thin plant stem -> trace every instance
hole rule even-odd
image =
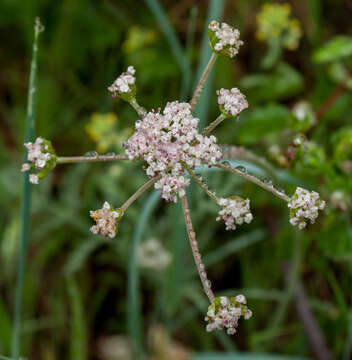
[[[212,132],[223,120],[227,118],[224,114],[220,114],[210,125],[203,130],[202,135],[205,136],[206,136]]]
[[[128,156],[126,155],[96,155],[98,156],[89,157],[85,156],[69,157],[58,157],[57,162],[58,164],[75,163],[96,162],[105,162],[110,161],[125,160],[129,160]]]
[[[147,113],[147,111],[140,105],[138,103],[136,99],[137,98],[133,98],[130,102],[131,106],[135,109],[138,115],[143,118]]]
[[[149,188],[156,182],[160,179],[160,176],[158,176],[152,178],[138,189],[120,208],[124,213],[130,205],[136,200]]]
[[[191,101],[191,111],[193,112],[198,101],[200,95],[202,91],[207,78],[218,56],[213,52],[209,61],[202,75],[196,88],[195,92]]]
[[[218,199],[214,193],[210,191],[206,185],[194,172],[186,163],[183,163],[183,165],[192,178],[194,179],[206,194],[216,202],[218,202]]]
[[[279,191],[274,187],[266,184],[254,176],[245,172],[239,170],[228,165],[217,163],[215,166],[236,174],[256,184],[266,190],[270,192],[281,199],[287,202],[290,200],[289,196]]]
[[[261,167],[272,179],[276,183],[280,183],[277,177],[275,168],[271,165],[269,161],[253,152],[253,151],[247,149],[243,147],[224,145],[220,145],[224,158],[238,160],[242,160],[253,163]]]
[[[23,176],[23,193],[21,205],[21,235],[19,247],[19,252],[17,270],[17,276],[14,311],[14,317],[11,354],[14,359],[19,358],[20,352],[20,344],[21,324],[22,312],[23,294],[24,278],[28,246],[30,217],[31,197],[31,186],[29,182],[29,175],[26,171]],[[26,142],[33,141],[35,130],[35,114],[36,104],[37,82],[38,43],[39,35],[43,30],[43,27],[38,17],[37,19],[36,17],[34,29],[34,38],[30,71],[28,95],[27,113],[26,120],[26,135],[25,140]]]
[[[206,270],[205,272],[205,267],[201,259],[201,256],[199,251],[195,233],[193,229],[192,220],[191,222],[190,212],[186,195],[181,197],[181,198],[184,217],[187,231],[192,251],[195,263],[202,283],[205,292],[208,297],[210,302],[212,303],[214,299],[214,295],[211,288],[211,284],[207,277]]]

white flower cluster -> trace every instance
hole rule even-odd
[[[245,222],[250,223],[254,217],[250,211],[250,199],[243,199],[239,197],[231,197],[229,198],[220,198],[217,203],[223,208],[219,212],[219,216],[215,219],[218,221],[222,219],[225,223],[226,227],[226,230],[236,230],[236,225],[234,224],[241,225]]]
[[[34,167],[38,171],[43,170],[46,165],[53,157],[48,141],[40,137],[37,137],[34,143],[30,142],[24,143],[24,145],[28,151],[27,160],[31,162],[32,166],[28,163],[23,163],[21,170],[23,172],[28,171]],[[33,184],[39,184],[39,179],[37,174],[29,174],[29,181]]]
[[[244,295],[239,295],[231,298],[223,297],[215,298],[213,302],[209,307],[205,321],[209,322],[206,327],[206,330],[209,332],[213,331],[217,329],[221,330],[225,328],[227,329],[227,334],[232,335],[236,333],[236,329],[238,326],[238,321],[242,315],[246,320],[252,316],[252,312],[247,308],[246,304],[246,300]]]
[[[170,253],[165,249],[160,241],[153,238],[143,242],[138,248],[137,253],[138,263],[140,267],[160,271],[164,270],[168,266],[172,259]]]
[[[210,165],[214,164],[222,158],[222,154],[214,136],[204,136],[199,133],[197,129],[199,119],[193,117],[191,113],[191,106],[187,103],[175,101],[168,103],[162,113],[153,111],[148,113],[142,120],[137,121],[135,126],[136,131],[129,139],[125,145],[126,149],[126,153],[130,159],[144,159],[147,163],[146,174],[151,177],[161,175],[161,179],[155,183],[155,188],[161,192],[161,195],[165,200],[175,202],[177,201],[177,195],[184,196],[184,188],[189,184],[189,180],[185,178],[185,174],[182,164],[184,162],[191,168],[199,166],[203,163]]]
[[[214,51],[219,53],[224,52],[232,58],[233,57],[238,54],[239,48],[243,43],[243,41],[239,39],[240,35],[240,31],[236,29],[225,23],[220,23],[216,21],[211,21],[209,25],[209,30],[215,35],[216,41],[211,41]]]
[[[242,94],[238,88],[233,88],[230,90],[222,88],[217,91],[218,99],[218,103],[220,106],[221,111],[225,114],[229,116],[237,116],[244,109],[248,108],[248,103],[246,99],[245,95]]]
[[[134,73],[135,75],[135,70],[133,66],[128,66],[127,71],[123,73],[116,79],[112,85],[108,87],[108,90],[113,93],[115,97],[117,93],[120,95],[124,93],[128,93],[132,92],[132,85],[135,84],[135,80]]]
[[[288,203],[288,207],[291,209],[290,214],[290,223],[293,225],[298,225],[299,229],[305,228],[307,224],[305,220],[309,220],[313,224],[318,216],[318,210],[323,210],[325,207],[325,201],[321,200],[319,194],[314,191],[309,191],[298,186],[295,192]]]
[[[96,225],[92,226],[90,229],[91,232],[95,234],[100,234],[106,237],[114,238],[116,235],[118,223],[120,219],[117,219],[122,215],[119,211],[113,210],[109,203],[105,201],[102,208],[94,211],[90,211],[90,216],[96,221]]]

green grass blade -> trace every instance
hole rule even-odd
[[[0,326],[0,351],[5,352],[7,353],[10,349],[11,345],[11,332],[12,334],[11,318],[2,297],[0,297],[0,317],[1,321]]]
[[[93,239],[92,238],[86,239],[76,248],[70,256],[65,266],[64,271],[65,275],[70,276],[74,275],[74,273],[81,269],[89,256],[98,248],[103,245],[111,243],[110,239],[102,238],[98,237]]]
[[[236,353],[230,353],[224,354],[218,353],[198,354],[192,355],[192,360],[304,360],[308,358],[303,357],[291,356],[262,353],[254,353],[234,352]]]
[[[190,17],[187,29],[186,50],[185,56],[186,56],[188,60],[186,66],[187,64],[187,70],[183,72],[182,85],[180,95],[180,100],[182,101],[188,99],[190,91],[190,87],[192,79],[192,73],[191,69],[193,52],[194,52],[194,41],[195,35],[196,23],[198,12],[198,8],[195,6],[193,6],[190,12]]]
[[[344,349],[343,360],[349,360],[350,358],[352,346],[352,310],[351,312],[348,316],[348,329],[346,341],[344,347]]]
[[[136,224],[136,228],[131,241],[129,259],[128,268],[127,301],[127,326],[129,335],[134,344],[138,357],[142,352],[143,348],[142,337],[142,325],[139,292],[139,277],[137,259],[137,249],[146,226],[153,210],[157,204],[160,198],[160,194],[158,191],[154,191],[148,198],[144,206]]]
[[[205,25],[201,49],[201,53],[197,71],[196,80],[194,87],[195,88],[211,56],[212,51],[209,45],[208,34],[208,26],[211,20],[219,20],[221,17],[224,8],[225,2],[224,0],[211,0],[210,3],[206,20]],[[200,119],[199,126],[201,128],[203,128],[206,122],[210,100],[212,92],[212,86],[213,71],[209,75],[207,81],[201,94],[199,100],[195,109],[195,116]]]
[[[238,237],[233,240],[226,243],[223,246],[219,247],[208,255],[204,255],[204,263],[207,267],[217,263],[223,260],[228,256],[244,249],[247,247],[257,243],[265,239],[265,231],[261,230],[255,230],[249,233]],[[192,269],[189,273],[191,275],[196,275],[196,269]]]
[[[158,0],[145,0],[155,17],[166,38],[169,43],[171,50],[183,74],[183,83],[181,87],[183,95],[184,96],[187,89],[188,89],[189,85],[191,71],[188,59],[182,46],[170,22],[166,13]]]
[[[29,182],[29,175],[26,171],[23,176],[23,193],[21,207],[21,219],[22,225],[18,259],[17,278],[15,300],[15,306],[13,330],[12,343],[12,358],[18,358],[20,354],[20,340],[21,326],[22,304],[23,294],[24,276],[26,264],[27,253],[29,234],[29,228],[31,200],[31,186]],[[35,114],[36,104],[37,82],[38,41],[39,35],[43,30],[39,20],[39,18],[37,18],[35,23],[33,49],[30,71],[27,112],[26,121],[26,132],[25,141],[28,142],[33,140],[35,131]]]
[[[85,322],[84,317],[84,307],[80,293],[77,285],[73,277],[67,277],[67,286],[71,309],[71,319],[70,348],[70,360],[83,360],[87,359],[87,339]]]
[[[1,355],[0,355],[0,360],[16,360],[13,358],[8,357]]]

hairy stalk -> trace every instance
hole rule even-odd
[[[160,179],[161,176],[157,176],[157,177],[152,178],[138,189],[120,208],[124,213],[130,205],[136,200],[149,188],[156,182]]]
[[[277,176],[275,172],[275,168],[270,164],[270,162],[263,157],[259,156],[254,152],[243,147],[224,145],[220,145],[224,158],[228,159],[241,160],[247,161],[255,164],[259,166],[271,177],[273,181],[277,183],[279,182]]]
[[[143,116],[144,118],[147,112],[143,107],[139,105],[136,99],[137,98],[133,98],[130,102],[131,106],[135,109],[139,116],[143,118]]]
[[[220,114],[210,125],[203,130],[202,135],[205,136],[206,136],[212,132],[223,120],[227,118],[224,114]]]
[[[29,181],[29,173],[25,172],[23,176],[23,194],[21,206],[21,235],[19,247],[19,251],[17,271],[17,280],[16,285],[14,318],[12,338],[12,350],[11,348],[12,357],[16,359],[19,357],[20,351],[21,320],[22,314],[23,290],[29,236],[30,209],[31,199],[31,187]],[[38,17],[35,21],[34,32],[34,38],[30,70],[26,124],[26,135],[25,140],[26,142],[33,141],[34,136],[35,120],[36,97],[37,89],[37,74],[38,44],[39,34],[44,30]]]
[[[69,157],[58,157],[57,162],[58,164],[73,163],[97,162],[103,162],[121,160],[129,160],[128,156],[126,155],[96,155],[98,156],[90,157],[85,156]]]
[[[185,220],[186,227],[190,243],[194,259],[204,290],[210,301],[212,304],[214,297],[214,295],[212,291],[210,281],[208,280],[204,265],[201,259],[201,255],[199,251],[195,233],[193,229],[192,220],[191,222],[190,212],[186,195],[181,197],[183,212]]]
[[[281,199],[287,202],[291,199],[285,194],[279,191],[275,188],[272,186],[266,184],[260,180],[256,177],[245,172],[243,172],[238,169],[232,167],[228,165],[218,163],[214,165],[214,166],[218,167],[236,174],[256,184],[266,190],[270,192]]]
[[[187,171],[190,175],[199,185],[205,193],[217,203],[218,201],[218,199],[214,193],[210,191],[206,185],[195,173],[186,163],[184,163],[182,164]]]
[[[217,58],[217,54],[213,52],[211,57],[202,75],[196,88],[195,92],[191,101],[191,112],[193,112],[198,101],[200,95],[202,91],[206,80]]]

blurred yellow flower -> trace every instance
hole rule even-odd
[[[282,46],[290,50],[293,50],[297,48],[299,44],[299,40],[302,35],[301,25],[297,19],[290,19],[291,13],[291,6],[287,3],[282,4],[264,4],[260,12],[257,16],[258,29],[256,35],[259,40],[271,42],[270,41],[280,38]]]
[[[130,127],[121,132],[117,132],[116,128],[117,116],[113,113],[108,113],[104,114],[98,113],[93,113],[90,118],[90,122],[86,126],[86,130],[91,139],[96,143],[96,148],[99,153],[105,153],[108,149],[113,150],[119,150],[122,144],[129,136],[131,132]]]

